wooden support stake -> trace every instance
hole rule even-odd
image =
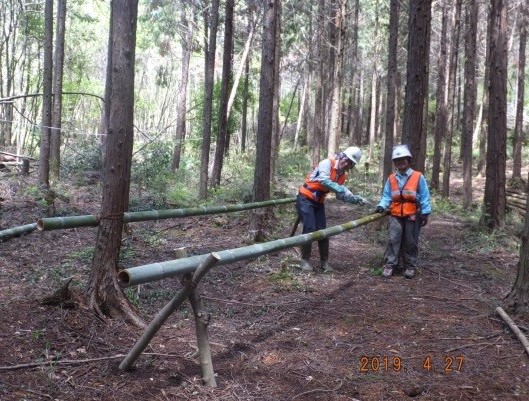
[[[501,307],[497,307],[495,310],[498,315],[504,320],[509,327],[516,335],[523,346],[525,350],[528,354],[529,356],[529,342],[528,340],[521,331],[518,327],[513,321]]]
[[[210,319],[210,314],[206,312],[203,302],[197,290],[196,289],[191,291],[188,299],[192,307],[195,320],[195,325],[200,364],[201,365],[203,382],[206,386],[213,387],[217,387],[216,383],[213,366],[210,347],[208,339],[208,327]],[[187,257],[187,252],[186,247],[175,249],[176,258],[183,258]],[[191,281],[193,280],[193,275],[190,273],[181,276],[181,282],[184,287]]]
[[[200,265],[194,273],[192,280],[173,297],[173,299],[160,310],[129,353],[124,359],[119,366],[119,370],[130,370],[133,364],[145,349],[167,319],[182,303],[191,293],[196,287],[202,278],[220,259],[217,253],[210,253],[207,257]]]
[[[197,290],[193,290],[188,298],[193,310],[195,320],[195,324],[200,363],[202,371],[203,381],[206,386],[213,387],[217,387],[213,366],[211,354],[211,350],[208,338],[208,327],[210,319],[210,315],[206,311],[202,300]],[[186,279],[191,279],[191,274],[190,273],[185,276]]]

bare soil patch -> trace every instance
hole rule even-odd
[[[129,373],[116,368],[143,332],[117,321],[102,322],[80,304],[73,308],[42,305],[39,300],[59,288],[64,278],[72,277],[72,284],[80,294],[88,276],[96,228],[87,228],[34,233],[0,244],[0,400],[362,400],[529,400],[529,360],[520,343],[493,312],[514,283],[518,253],[510,247],[491,246],[491,241],[478,241],[481,235],[472,224],[456,216],[434,213],[421,235],[420,273],[414,280],[406,280],[401,274],[384,281],[377,273],[386,244],[385,224],[371,224],[331,238],[331,261],[336,271],[330,275],[318,271],[308,274],[296,269],[297,252],[292,250],[216,268],[205,277],[199,288],[211,315],[210,336],[218,387],[210,390],[201,384],[193,321],[188,304],[170,318]],[[224,215],[130,224],[123,241],[125,267],[173,259],[175,248],[185,246],[192,255],[247,245],[250,211]],[[1,229],[27,224],[44,214],[40,205],[21,191],[27,183],[12,180],[1,184],[6,195],[2,205]],[[179,279],[168,279],[127,289],[147,323],[180,287]],[[97,212],[98,192],[82,187],[59,210],[71,215]],[[330,200],[327,209],[329,226],[360,217],[372,211]],[[271,234],[277,239],[289,235],[295,215],[283,212]],[[512,316],[527,331],[529,321],[522,316]],[[313,261],[316,266],[318,248],[313,246]],[[293,211],[293,205],[280,207],[285,211]]]

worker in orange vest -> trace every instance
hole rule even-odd
[[[398,265],[400,252],[403,254],[405,272],[403,277],[411,279],[415,276],[417,269],[418,246],[420,229],[428,223],[428,217],[431,212],[430,195],[427,183],[422,173],[411,169],[412,156],[407,145],[398,145],[393,148],[392,159],[397,172],[391,174],[387,180],[383,190],[381,200],[376,208],[375,213],[385,213],[389,208],[389,241],[385,256],[385,264],[383,270],[382,277],[390,279]]]
[[[365,205],[369,203],[366,199],[353,193],[343,185],[347,177],[346,171],[352,168],[359,163],[362,153],[358,147],[352,146],[339,153],[335,156],[321,161],[307,176],[303,185],[299,189],[297,200],[297,209],[303,225],[303,234],[312,232],[326,228],[326,220],[324,203],[326,195],[330,192],[334,192],[339,200],[355,204]],[[318,240],[321,268],[326,272],[334,271],[328,262],[329,252],[329,238]],[[313,269],[309,262],[312,248],[311,242],[301,246],[301,259],[300,268],[305,271],[312,271]]]

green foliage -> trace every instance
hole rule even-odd
[[[65,177],[71,177],[77,175],[84,175],[88,172],[101,171],[102,167],[102,156],[100,143],[96,143],[93,138],[89,138],[85,139],[81,138],[77,138],[75,147],[67,147],[62,155],[61,166],[61,175]]]
[[[281,118],[283,124],[292,124],[296,122],[298,116],[300,103],[299,105],[299,98],[296,94],[291,92],[285,96],[280,99],[279,111]],[[290,107],[290,112],[288,111]],[[288,119],[286,118],[288,114]],[[294,99],[291,97],[294,96]]]
[[[282,148],[276,163],[276,173],[279,177],[287,179],[295,179],[302,180],[311,167],[311,163],[306,154],[306,150],[303,149],[296,151],[289,149]]]
[[[213,204],[235,203],[250,202],[253,196],[254,164],[253,157],[249,152],[243,155],[232,152],[225,158],[223,167],[222,186],[215,188],[210,191],[210,197],[209,201]]]
[[[166,198],[166,192],[169,184],[174,178],[170,168],[172,157],[172,147],[170,143],[166,142],[152,142],[135,154],[132,161],[131,174],[131,182],[138,186],[143,190],[147,190],[155,199],[155,203],[163,203]]]

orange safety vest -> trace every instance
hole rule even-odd
[[[314,170],[311,170],[305,179],[304,185],[299,188],[299,193],[311,200],[315,202],[323,204],[325,199],[325,197],[328,193],[329,189],[324,186],[318,181],[311,181],[311,177]],[[346,172],[339,175],[338,170],[335,166],[336,164],[336,159],[330,158],[331,163],[330,180],[340,185],[343,185],[347,177]]]
[[[399,188],[395,174],[391,174],[389,178],[392,202],[390,206],[390,215],[398,217],[404,217],[416,214],[418,209],[417,200],[417,191],[421,174],[419,171],[413,171],[402,189]]]

